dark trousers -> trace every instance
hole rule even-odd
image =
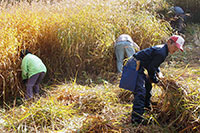
[[[151,93],[150,94],[152,87],[152,86],[148,79],[147,80],[145,73],[144,75],[144,70],[139,70],[138,76],[137,79],[135,91],[133,92],[134,96],[133,105],[132,117],[132,121],[134,121],[140,123],[142,120],[143,119],[142,116],[144,112],[144,107],[150,108],[148,107],[150,107],[150,103]]]
[[[26,99],[30,99],[33,98],[33,91],[35,94],[39,94],[39,85],[43,79],[45,75],[45,73],[43,72],[39,73],[38,73],[34,75],[29,78],[26,84]]]

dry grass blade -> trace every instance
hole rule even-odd
[[[110,122],[106,120],[106,119],[101,116],[88,116],[87,120],[84,121],[83,123],[84,123],[80,130],[84,132],[103,132],[101,133],[108,132],[113,132],[117,133],[120,132],[120,129],[116,127]]]
[[[132,92],[128,90],[121,89],[121,91],[117,93],[120,93],[118,94],[118,98],[119,98],[121,102],[129,103],[133,101],[134,97]]]
[[[6,84],[5,86],[6,83],[5,78],[0,74],[1,77],[3,82],[3,94],[2,92],[3,98],[3,103],[6,103],[5,102],[5,96],[6,92],[5,94],[6,88],[5,90]],[[5,104],[3,104],[3,105],[4,105]]]

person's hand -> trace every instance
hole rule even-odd
[[[17,72],[22,72],[22,70],[21,69],[17,69]]]
[[[157,76],[161,79],[165,78],[164,77],[164,75],[160,72],[156,74],[158,75]]]
[[[154,80],[148,76],[150,75],[147,75],[147,79],[148,79],[150,83],[156,83],[152,81]]]

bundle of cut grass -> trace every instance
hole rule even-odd
[[[200,124],[200,123],[199,119],[195,119],[194,116],[193,112],[199,111],[199,109],[194,110],[193,111],[194,107],[190,108],[188,108],[188,106],[191,106],[187,103],[193,99],[194,99],[192,95],[188,94],[187,89],[189,88],[186,88],[177,83],[177,81],[169,78],[164,78],[159,85],[160,86],[164,89],[163,93],[160,97],[161,101],[155,106],[154,107],[154,113],[157,114],[157,118],[159,122],[168,126],[168,128],[171,128],[175,130],[176,131],[189,131],[187,132],[195,131],[199,131],[200,129],[199,125],[198,127],[197,125]],[[194,102],[197,100],[195,99],[193,102]],[[195,105],[199,106],[198,104]]]
[[[60,103],[53,98],[52,97],[48,97],[45,99],[41,99],[34,103],[28,102],[21,106],[17,108],[14,108],[10,110],[5,112],[1,112],[1,121],[3,120],[4,122],[0,124],[1,128],[2,129],[6,129],[6,131],[13,132],[28,132],[26,131],[32,132],[36,132],[41,131],[43,132],[51,130],[57,130],[72,128],[65,125],[73,125],[75,128],[77,125],[73,123],[77,123],[76,120],[81,119],[78,115],[75,116],[76,118],[73,117],[76,112],[76,110],[71,108],[73,107],[70,105],[67,106]]]
[[[86,96],[82,96],[81,100],[80,98],[81,102],[82,103],[78,103],[74,106],[77,106],[80,110],[82,112],[86,112],[91,114],[94,113],[101,112],[104,108],[106,103],[102,100],[104,99],[101,99],[101,97],[96,96],[94,93],[92,94],[90,94]]]
[[[96,133],[103,132],[119,132],[121,131],[120,127],[118,127],[112,124],[116,121],[114,121],[106,120],[106,118],[102,116],[96,115],[98,116],[88,116],[88,118],[82,123],[84,123],[80,130],[80,131],[85,132],[92,132]]]
[[[103,97],[107,95],[101,96],[100,97],[99,93],[103,93],[105,92],[94,91],[86,88],[84,93],[79,89],[73,89],[73,90],[69,88],[70,89],[66,91],[66,89],[59,91],[59,94],[55,94],[57,95],[57,100],[62,102],[65,105],[73,104],[74,108],[78,108],[81,113],[89,113],[91,114],[96,113],[94,114],[98,113],[102,112],[102,111],[106,105],[107,102],[104,100],[107,100]],[[61,91],[63,93],[60,93]]]

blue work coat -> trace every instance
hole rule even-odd
[[[129,59],[127,63],[123,68],[122,76],[121,78],[119,87],[128,90],[134,91],[137,81],[138,71],[136,70],[137,64],[136,65],[136,60],[139,60],[140,62],[140,69],[146,69],[150,78],[152,82],[157,83],[158,81],[158,77],[157,79],[156,73],[159,72],[159,67],[162,62],[164,62],[164,61],[168,55],[168,48],[167,44],[163,44],[165,45],[158,45],[148,48],[142,50],[133,55],[134,58]],[[134,59],[135,58],[137,59]]]

